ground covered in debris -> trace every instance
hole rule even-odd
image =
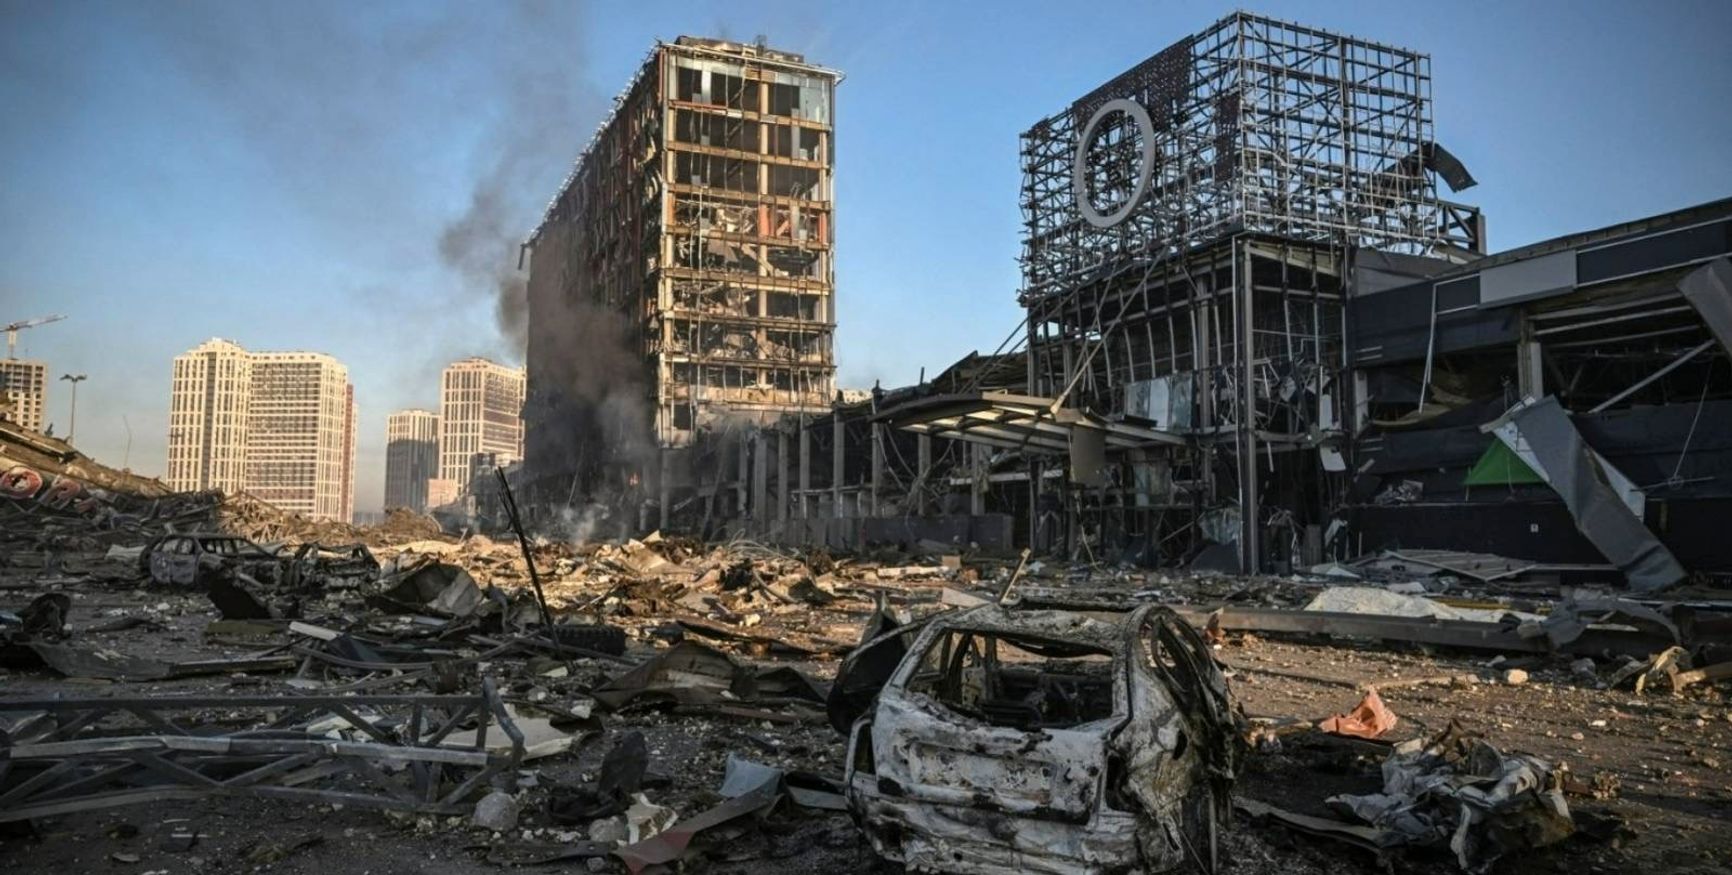
[[[197,520],[263,541],[354,540],[368,544],[380,570],[361,574],[333,559],[293,577],[293,591],[213,566],[198,586],[157,583],[138,553],[167,527],[39,529],[10,539],[0,570],[0,611],[8,612],[1,709],[8,751],[43,729],[19,702],[49,698],[210,698],[173,725],[193,735],[242,738],[284,709],[227,707],[226,702],[332,694],[355,698],[350,712],[306,713],[299,725],[351,743],[399,725],[365,710],[366,696],[470,694],[488,682],[525,738],[526,758],[476,787],[446,814],[379,810],[339,796],[272,799],[206,794],[93,810],[54,810],[81,787],[53,794],[8,783],[0,808],[34,804],[51,813],[0,825],[0,867],[17,872],[481,872],[548,864],[621,872],[661,863],[714,872],[895,871],[875,857],[842,806],[845,741],[825,719],[825,687],[872,617],[886,608],[918,617],[1013,590],[1009,601],[1069,600],[1084,608],[1152,601],[1183,605],[1250,604],[1296,611],[1343,582],[1388,593],[1387,581],[1343,580],[1346,573],[1269,580],[1021,562],[939,543],[858,556],[792,553],[745,541],[713,546],[656,537],[624,544],[537,544],[532,553],[560,634],[544,635],[528,567],[515,541],[446,537],[403,517],[382,528],[320,531],[255,506],[208,501],[177,519],[229,508],[226,518]],[[1632,672],[1615,656],[1500,654],[1444,646],[1211,629],[1214,652],[1247,719],[1247,751],[1237,795],[1294,814],[1340,819],[1329,797],[1377,792],[1393,743],[1465,728],[1501,750],[1535,756],[1560,776],[1576,834],[1541,850],[1503,856],[1495,871],[1711,872],[1731,865],[1732,707],[1724,680],[1667,688],[1661,666]],[[1226,872],[1381,872],[1379,854],[1241,810],[1223,843]],[[1454,594],[1498,612],[1548,612],[1544,599],[1459,590]],[[1461,871],[1447,848],[1390,856],[1406,871]],[[219,608],[206,591],[217,578],[252,596]],[[413,802],[426,786],[404,791],[379,784],[372,795]],[[334,788],[354,790],[365,775],[332,778]],[[1378,707],[1353,711],[1375,687]],[[1396,580],[1404,599],[1425,591]]]

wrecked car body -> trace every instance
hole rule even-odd
[[[851,810],[878,854],[916,869],[987,873],[1011,871],[1069,873],[1214,869],[1216,839],[1226,821],[1239,744],[1224,680],[1199,635],[1168,609],[1152,605],[1125,615],[1010,610],[990,604],[931,620],[878,695],[876,706],[851,727],[846,786]]]
[[[328,545],[317,542],[308,542],[298,546],[284,564],[284,583],[292,587],[315,582],[328,586],[339,585],[356,586],[376,580],[381,572],[381,565],[366,545],[359,543]]]
[[[264,582],[274,582],[281,572],[282,558],[246,538],[220,533],[167,534],[150,542],[140,553],[139,561],[141,568],[158,585],[181,586],[204,586],[213,574],[228,570],[239,571]]]

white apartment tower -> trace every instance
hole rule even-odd
[[[247,350],[227,340],[213,339],[174,359],[170,418],[169,451],[166,481],[172,490],[187,491],[210,489],[235,492],[244,488],[249,400],[251,396],[253,357]]]
[[[27,429],[41,432],[45,415],[47,383],[47,366],[45,362],[20,359],[0,359],[0,418],[12,421]]]
[[[345,366],[326,354],[304,352],[272,352],[253,355],[252,397],[249,408],[245,482],[248,492],[280,508],[318,519],[349,521],[352,517],[352,492],[348,478],[352,475],[353,445],[350,433],[353,402]]]
[[[328,355],[306,352],[252,353],[229,341],[212,340],[175,359],[171,404],[168,484],[176,490],[220,489],[229,493],[244,490],[282,509],[318,519],[347,521],[352,518],[355,439],[353,391],[344,365]]]
[[[508,367],[483,358],[472,357],[451,364],[442,373],[441,406],[438,422],[439,479],[455,481],[459,491],[468,485],[472,462],[477,453],[492,454],[497,464],[502,465],[522,459],[523,452],[523,428],[521,414],[524,399],[525,379],[523,368]]]
[[[387,509],[401,507],[420,512],[428,510],[428,482],[438,475],[438,415],[428,410],[411,409],[394,412],[388,416],[384,505]]]

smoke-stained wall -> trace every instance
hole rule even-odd
[[[526,475],[538,501],[576,505],[619,490],[630,475],[654,459],[650,409],[654,372],[643,348],[641,307],[654,307],[652,274],[659,238],[660,182],[653,157],[660,140],[653,97],[657,76],[652,55],[603,129],[597,134],[527,246],[527,344],[528,382],[524,409]]]

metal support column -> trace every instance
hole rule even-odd
[[[1256,419],[1257,399],[1254,380],[1256,352],[1255,348],[1254,285],[1252,278],[1252,257],[1250,248],[1242,242],[1236,245],[1244,250],[1242,262],[1235,251],[1234,266],[1235,293],[1239,295],[1239,338],[1237,343],[1240,369],[1241,396],[1237,427],[1239,434],[1239,469],[1241,500],[1241,570],[1249,575],[1261,569]]]

